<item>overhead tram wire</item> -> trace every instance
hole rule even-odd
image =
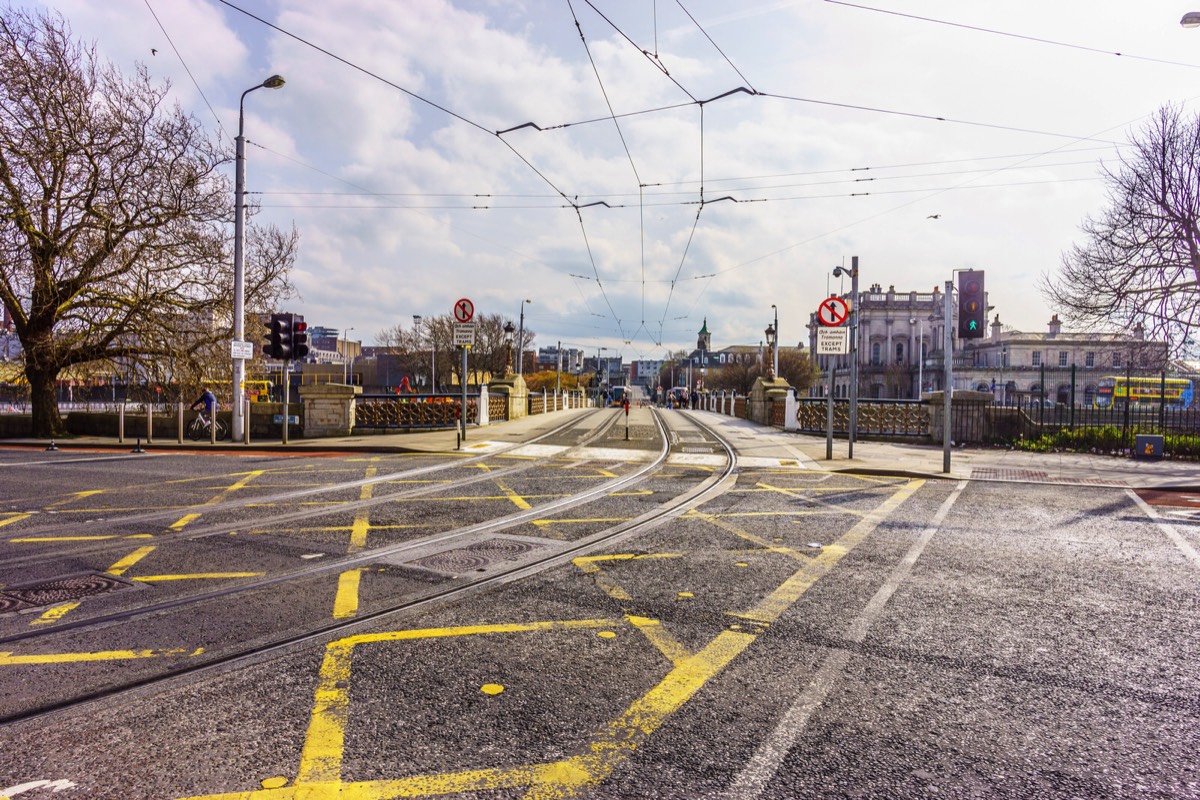
[[[223,124],[188,65],[179,51],[170,35],[165,28],[151,4],[149,0],[144,0],[147,8],[185,70],[202,99],[214,117],[219,129],[232,140],[233,138],[225,129]]]
[[[967,30],[1054,46],[1148,62],[1194,69],[1200,69],[1200,65],[1126,53],[1053,40],[1049,39],[949,21],[848,2],[844,0],[825,0],[825,2],[835,5],[941,25]]]
[[[338,62],[399,91],[403,94],[462,122],[499,140],[521,161],[534,173],[563,198],[569,202],[570,197],[497,132],[488,129],[476,122],[407,89],[388,79],[270,22],[236,5],[229,0],[218,0],[224,5]]]

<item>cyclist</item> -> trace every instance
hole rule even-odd
[[[217,400],[214,393],[209,389],[205,388],[198,399],[190,406],[191,410],[197,410],[202,404],[210,422],[214,417],[217,404]]]

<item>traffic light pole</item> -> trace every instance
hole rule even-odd
[[[953,351],[952,316],[953,280],[946,280],[945,285],[944,312],[944,340],[943,345],[944,367],[943,416],[943,472],[948,474],[951,470],[952,401],[953,393]]]

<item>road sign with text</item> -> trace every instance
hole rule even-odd
[[[849,353],[850,333],[849,329],[845,327],[826,327],[817,329],[816,355],[840,355]]]
[[[453,346],[472,347],[475,345],[477,324],[472,322],[465,323],[455,323],[453,333]]]

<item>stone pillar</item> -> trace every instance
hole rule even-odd
[[[785,420],[784,427],[785,431],[794,431],[798,430],[798,403],[795,389],[791,388],[787,394],[785,404]]]
[[[301,385],[300,390],[301,399],[304,409],[303,438],[335,437],[351,435],[354,416],[355,397],[363,391],[358,385],[330,384]]]
[[[776,399],[783,400],[787,395],[790,387],[785,379],[777,378],[770,380],[760,377],[755,381],[748,398],[748,419],[763,425],[771,425],[771,408]]]
[[[528,389],[523,377],[510,373],[501,378],[494,379],[491,384],[491,390],[506,397],[507,405],[507,420],[513,420],[523,418],[528,415]]]
[[[488,385],[484,384],[480,388],[478,404],[478,425],[481,427],[486,426],[490,423],[489,416],[489,400]]]

